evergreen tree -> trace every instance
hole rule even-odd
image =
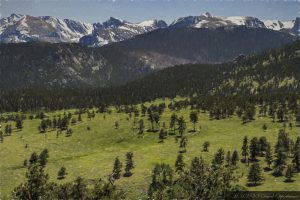
[[[134,168],[133,159],[133,153],[131,152],[127,152],[126,154],[126,158],[125,171],[124,176],[127,177],[131,176],[132,174],[131,170]]]
[[[297,149],[294,153],[292,162],[293,162],[295,169],[295,170],[299,172],[300,170],[300,149]]]
[[[31,155],[30,159],[29,160],[29,164],[32,165],[36,164],[38,162],[39,158],[36,152],[33,152]]]
[[[271,150],[271,146],[268,142],[265,155],[265,160],[268,165],[268,169],[271,169],[271,167],[270,167],[273,161],[273,155]]]
[[[185,164],[183,160],[183,154],[179,154],[177,157],[175,164],[176,172],[183,172],[184,170]]]
[[[225,152],[224,151],[222,148],[219,148],[217,152],[216,152],[213,160],[212,161],[212,166],[214,169],[218,169],[223,165]]]
[[[47,160],[49,156],[49,154],[48,149],[45,149],[40,153],[39,158],[39,164],[44,167],[46,164],[48,160]]]
[[[248,143],[248,139],[246,135],[243,140],[242,152],[242,156],[244,156],[243,162],[246,162],[247,161],[247,157],[249,154]]]
[[[119,124],[116,120],[115,125],[115,129],[118,129],[119,128]]]
[[[232,155],[231,161],[231,165],[236,166],[239,159],[238,152],[235,150]]]
[[[0,129],[0,141],[2,144],[4,140],[3,133]]]
[[[198,113],[194,111],[190,113],[190,120],[193,124],[193,131],[195,132],[196,131],[195,126],[195,125],[198,121]]]
[[[229,150],[226,155],[226,162],[227,166],[230,166],[232,158],[231,156],[231,152]]]
[[[143,134],[144,128],[144,123],[143,119],[140,119],[138,122],[139,126],[139,130],[138,134]]]
[[[264,155],[266,151],[267,145],[268,147],[268,142],[266,137],[265,136],[261,136],[263,137],[260,137],[258,143],[259,143],[258,147],[259,145],[259,152],[260,156],[264,156]]]
[[[162,194],[166,188],[170,187],[173,183],[173,171],[169,165],[163,164],[156,164],[152,172],[152,180],[148,190],[148,194],[151,199],[162,199]]]
[[[77,177],[73,184],[72,188],[71,189],[71,195],[72,199],[81,200],[87,199],[87,184],[86,184],[84,179],[80,177]]]
[[[250,157],[252,161],[256,161],[256,156],[258,156],[260,151],[259,143],[257,137],[254,137],[250,142],[250,148],[249,146],[250,152]]]
[[[165,138],[167,134],[166,133],[162,128],[159,133],[159,142],[163,143]]]
[[[277,151],[275,155],[274,166],[274,170],[273,175],[276,176],[282,176],[283,174],[283,170],[286,163],[286,155],[283,148],[279,148],[278,150],[277,148]]]
[[[28,164],[28,162],[26,158],[23,163],[23,165],[25,168]]]
[[[177,122],[178,124],[178,129],[180,136],[181,137],[182,137],[184,132],[186,128],[186,126],[184,118],[182,116],[180,117],[179,118]]]
[[[248,177],[248,183],[252,185],[256,185],[263,180],[263,178],[261,172],[262,171],[259,164],[256,162],[257,163],[253,163],[250,167],[249,173],[247,179]]]
[[[265,132],[267,129],[267,125],[265,124],[264,123],[262,128]]]
[[[158,113],[154,113],[153,115],[154,121],[156,125],[156,131],[159,127],[159,125],[160,115]]]
[[[48,184],[49,177],[48,174],[45,174],[43,168],[39,166],[35,165],[32,166],[28,168],[28,172],[26,172],[26,182],[21,184],[13,190],[12,197],[13,195],[14,199],[30,200],[49,199],[47,196],[52,191],[49,191]]]
[[[175,130],[176,126],[175,128],[176,122],[178,119],[177,115],[173,113],[171,116],[170,125],[170,129],[173,129],[173,134],[175,134]]]
[[[285,174],[285,179],[286,177],[285,182],[292,182],[293,174],[293,169],[292,165],[289,164],[287,167]]]
[[[78,116],[78,120],[77,121],[81,122],[82,120],[81,112],[79,112]]]
[[[154,120],[155,122],[154,113],[153,112],[149,110],[148,113],[148,120],[150,121],[151,127],[151,131],[154,131]]]
[[[203,150],[204,152],[208,152],[208,147],[209,149],[210,143],[207,141],[206,140],[203,144]]]
[[[22,129],[23,127],[23,122],[21,118],[19,117],[17,117],[16,122],[16,128],[18,129]]]
[[[121,199],[125,199],[125,196],[123,192],[121,191],[117,191],[115,186],[114,186],[111,184],[100,179],[95,184],[91,192],[91,200],[105,200],[116,199],[114,200]]]
[[[180,145],[181,150],[180,151],[181,153],[185,153],[186,151],[187,141],[188,141],[186,137],[185,136],[181,138]]]
[[[64,179],[66,175],[66,168],[65,167],[61,167],[59,171],[58,170],[58,174],[57,179]]]
[[[119,179],[121,174],[122,168],[122,164],[118,157],[116,157],[114,164],[113,170],[112,174],[114,179]]]

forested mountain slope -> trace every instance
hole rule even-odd
[[[98,48],[90,48],[77,44],[70,44],[64,43],[56,44],[33,42],[34,43],[11,44],[0,44],[0,89],[45,88],[57,87],[70,88],[96,87],[120,85],[144,76],[158,70],[175,65],[191,63],[218,63],[229,61],[242,54],[251,54],[274,48],[293,41],[296,38],[288,34],[265,29],[255,28],[239,27],[208,29],[185,28],[181,29],[161,29],[147,34],[141,35],[129,40]]]
[[[42,108],[49,109],[56,109],[80,107],[101,107],[105,105],[110,105],[131,104],[153,100],[157,98],[168,97],[172,98],[177,95],[186,96],[196,96],[203,99],[209,100],[210,97],[215,96],[214,100],[219,98],[224,101],[224,97],[230,97],[245,98],[249,101],[260,101],[260,99],[266,99],[275,100],[278,96],[283,99],[289,98],[291,95],[299,99],[300,73],[300,41],[295,42],[279,49],[252,56],[240,57],[234,61],[222,64],[193,64],[176,66],[162,70],[122,86],[104,88],[68,89],[58,89],[54,90],[36,89],[9,91],[2,91],[0,94],[0,110],[33,110]]]

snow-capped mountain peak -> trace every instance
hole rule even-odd
[[[112,17],[110,17],[107,21],[103,22],[103,26],[106,28],[116,28],[124,24],[126,22],[123,20]]]
[[[235,16],[233,17],[225,17],[213,16],[211,13],[207,12],[199,16],[192,16],[182,17],[176,20],[172,23],[171,23],[170,27],[175,28],[191,27],[198,28],[216,28],[226,26],[239,26],[241,25],[254,28],[265,28],[265,26],[263,22],[258,19],[254,17]]]
[[[207,28],[212,29],[229,26],[246,26],[250,28],[266,28],[278,31],[285,31],[300,36],[300,18],[298,18],[294,21],[289,21],[267,20],[263,22],[257,18],[248,16],[239,16],[223,17],[215,16],[208,12],[207,12],[198,16],[192,16],[180,17],[168,26],[166,22],[157,19],[144,21],[139,23],[131,23],[124,20],[111,17],[106,21],[102,23],[84,23],[68,19],[60,19],[50,16],[44,16],[36,17],[28,15],[12,14],[8,17],[2,18],[0,20],[0,42],[8,43],[15,42],[41,41],[52,42],[79,42],[88,46],[100,46],[114,42],[122,41],[133,37],[137,35],[146,33],[157,29],[166,28],[184,28],[188,27],[197,28]]]

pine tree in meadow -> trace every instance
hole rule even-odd
[[[248,177],[248,182],[250,185],[254,185],[255,186],[263,180],[262,174],[261,173],[262,171],[259,164],[257,162],[253,163],[250,167],[249,172],[247,179]]]
[[[273,155],[271,150],[271,146],[268,142],[266,149],[265,158],[266,163],[268,164],[268,169],[271,169],[271,165],[273,161]]]
[[[182,116],[178,119],[177,124],[178,122],[178,130],[181,138],[182,136],[183,138],[183,134],[186,128],[186,126],[184,118]]]
[[[287,167],[285,174],[285,179],[286,177],[285,182],[292,182],[293,174],[293,168],[291,164],[290,163]]]
[[[114,180],[115,179],[119,179],[121,174],[122,168],[122,164],[118,157],[117,156],[114,162],[113,172],[112,172]]]
[[[66,168],[65,167],[61,167],[59,171],[58,172],[57,179],[64,179],[66,175]]]
[[[247,156],[249,155],[248,140],[247,136],[245,136],[243,140],[242,152],[242,156],[244,156],[243,162],[246,162],[247,160]]]
[[[232,155],[231,161],[231,165],[236,166],[239,159],[238,152],[235,150]]]
[[[179,154],[177,157],[175,164],[176,172],[183,172],[184,170],[185,164],[183,160],[183,154]]]
[[[170,125],[170,129],[173,129],[173,134],[175,134],[175,132],[176,126],[175,128],[176,122],[178,119],[177,115],[173,113],[171,116]]]
[[[210,143],[207,141],[206,140],[203,144],[203,150],[204,152],[208,152],[208,147],[209,149]]]
[[[227,166],[230,166],[231,162],[231,158],[232,160],[231,156],[231,152],[229,150],[226,155],[226,162]]]
[[[250,153],[250,157],[252,161],[256,161],[256,158],[259,154],[260,150],[259,143],[257,137],[254,137],[250,142],[250,147],[249,145]]]
[[[133,159],[133,153],[131,152],[127,152],[126,154],[126,158],[125,171],[124,176],[126,177],[130,177],[132,174],[131,170],[134,168]]]
[[[224,157],[225,153],[223,149],[221,148],[219,148],[215,154],[214,159],[212,161],[212,166],[214,169],[218,169],[219,168],[223,165],[224,161]]]
[[[195,132],[196,131],[195,126],[198,121],[198,113],[194,111],[190,113],[190,120],[193,124],[193,132]]]

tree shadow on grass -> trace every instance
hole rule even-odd
[[[262,185],[261,183],[247,183],[246,186],[249,187],[254,187]]]

